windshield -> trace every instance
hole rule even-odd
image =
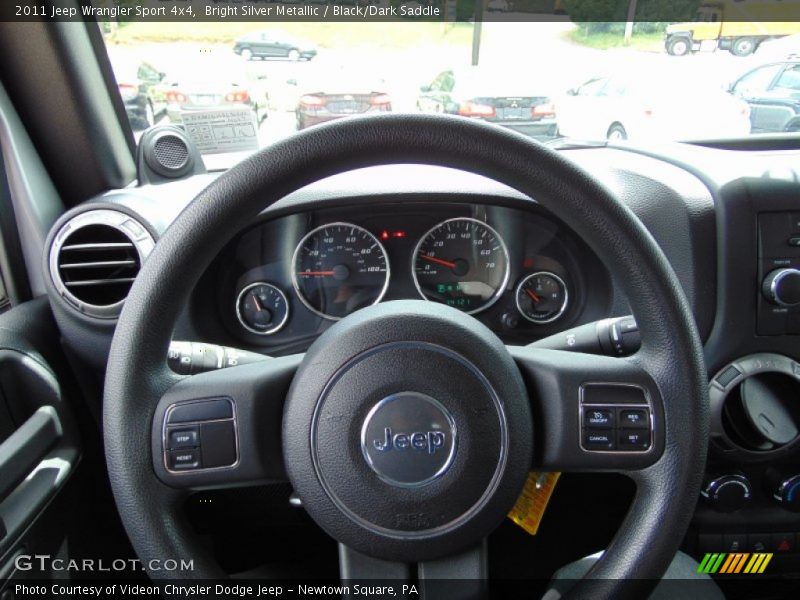
[[[685,22],[573,23],[568,15],[550,15],[550,20],[523,22],[290,22],[280,23],[232,22],[175,23],[138,21],[102,24],[105,42],[129,122],[137,141],[143,130],[157,123],[186,127],[210,169],[226,168],[252,152],[301,130],[337,119],[390,112],[448,114],[491,122],[544,142],[604,142],[698,140],[800,131],[800,30],[797,23],[725,23],[716,9],[689,14]],[[491,0],[484,6],[488,14],[514,11],[514,2]],[[220,127],[238,139],[234,146],[216,143]]]

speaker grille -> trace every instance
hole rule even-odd
[[[157,161],[164,167],[171,170],[178,170],[184,167],[189,159],[189,152],[185,142],[176,136],[172,135],[165,135],[158,138],[154,143],[153,153]]]
[[[154,245],[153,238],[141,224],[126,214],[111,210],[97,210],[78,214],[64,225],[55,239],[50,253],[50,268],[53,281],[61,295],[82,311],[93,316],[111,318],[117,315],[141,267],[142,262]]]

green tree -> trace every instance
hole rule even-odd
[[[564,0],[565,10],[573,22],[577,23],[586,34],[599,33],[618,33],[623,34],[630,0]],[[667,3],[663,0],[638,0],[635,15],[634,33],[656,33],[664,30],[667,24],[673,22],[691,20],[703,0],[671,0]]]

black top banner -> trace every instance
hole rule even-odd
[[[571,20],[577,22],[693,22],[717,26],[726,23],[775,23],[800,22],[800,0],[1,0],[0,5],[0,21],[9,22],[48,21],[149,22],[278,22],[398,22],[430,21],[447,23],[481,21],[486,22],[539,22]]]

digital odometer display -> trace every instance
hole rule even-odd
[[[339,319],[359,309],[379,302],[385,293],[389,279],[389,264],[385,250],[376,237],[362,227],[347,223],[331,223],[317,228],[307,234],[299,243],[294,253],[292,279],[299,298],[312,312],[329,319]]]
[[[483,222],[469,218],[456,218],[442,222],[425,234],[418,244],[413,257],[413,274],[418,290],[424,298],[451,306],[471,314],[486,309],[496,301],[505,288],[509,275],[508,253],[505,243],[495,230]]]

